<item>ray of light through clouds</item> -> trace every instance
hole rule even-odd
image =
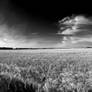
[[[58,46],[65,47],[66,48],[81,47],[92,47],[92,18],[91,17],[87,17],[83,15],[79,15],[77,16],[67,17],[62,20],[59,21],[60,27],[60,29],[57,34],[60,35],[64,36],[63,37],[62,42],[61,40],[61,45],[59,42]]]

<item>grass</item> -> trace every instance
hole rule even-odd
[[[92,49],[85,49],[81,50],[77,49],[73,50],[74,49],[70,50],[46,50],[20,51],[15,51],[17,50],[11,51],[1,51],[0,56],[0,81],[3,86],[1,86],[0,90],[5,90],[5,92],[45,92],[91,92],[92,90]],[[6,89],[4,89],[5,87]]]

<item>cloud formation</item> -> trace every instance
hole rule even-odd
[[[49,33],[47,32],[50,31],[48,32],[53,32],[53,27],[50,27],[48,23],[40,20],[37,20],[31,17],[33,16],[30,16],[30,17],[26,15],[26,12],[24,15],[16,11],[16,12],[14,11],[12,6],[9,1],[11,0],[1,0],[0,3],[0,47],[21,47],[19,48],[23,47],[34,48],[36,47],[37,48],[41,47],[42,44],[42,47],[47,46],[49,47],[51,44],[51,42],[54,44],[55,43],[51,41],[52,39],[51,40],[50,35],[48,40],[45,34]],[[45,36],[42,35],[44,34]]]
[[[64,36],[62,42],[62,43],[64,46],[68,46],[75,47],[75,45],[79,47],[86,47],[87,45],[84,45],[90,43],[91,43],[91,45],[88,45],[91,46],[92,48],[92,19],[91,17],[86,17],[82,15],[77,16],[67,17],[62,20],[59,21],[60,25],[60,29],[57,34],[60,35]],[[79,44],[82,43],[83,43],[83,44]]]

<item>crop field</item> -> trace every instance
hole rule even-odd
[[[37,50],[0,50],[0,92],[92,92],[92,49],[39,49]]]

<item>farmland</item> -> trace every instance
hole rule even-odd
[[[12,90],[11,92],[51,92],[91,92],[92,90],[92,49],[40,49],[36,50],[0,50],[0,81],[3,86],[0,89],[0,90],[4,90],[6,92],[10,92],[10,90]],[[3,89],[3,87],[5,87],[8,89]],[[13,89],[11,88],[13,85]],[[5,84],[7,85],[4,85]],[[15,90],[17,91],[14,91]]]

